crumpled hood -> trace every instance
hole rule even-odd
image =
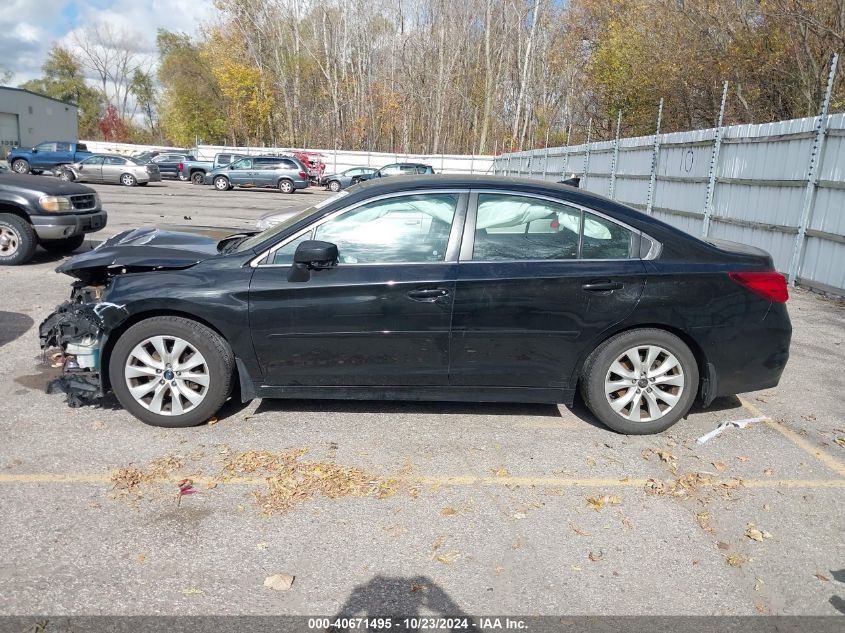
[[[126,272],[134,272],[151,270],[187,268],[218,254],[217,245],[220,237],[212,237],[200,231],[174,231],[151,228],[142,228],[123,232],[105,241],[93,250],[71,257],[55,270],[86,281],[95,279],[104,280],[107,276]]]

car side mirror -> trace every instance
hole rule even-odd
[[[328,242],[313,240],[308,240],[299,244],[294,254],[294,262],[288,277],[290,282],[303,282],[310,280],[310,271],[327,269],[337,265],[339,253],[337,245]]]

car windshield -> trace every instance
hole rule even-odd
[[[233,248],[233,252],[243,252],[252,249],[262,243],[282,233],[289,227],[318,212],[325,207],[347,195],[348,191],[342,191],[337,194],[326,199],[296,214],[286,218],[262,232],[250,236],[240,242]]]

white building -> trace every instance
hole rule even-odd
[[[0,158],[5,158],[12,146],[30,147],[45,141],[69,141],[74,142],[78,140],[78,106],[18,88],[0,86]]]

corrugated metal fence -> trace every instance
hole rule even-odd
[[[493,173],[554,180],[573,174],[581,176],[581,187],[643,210],[692,234],[731,240],[760,247],[772,253],[777,269],[803,285],[845,295],[845,113],[758,125],[739,125],[722,128],[721,141],[717,143],[717,128],[675,133],[513,153],[496,157]],[[708,209],[708,184],[713,182],[712,203]],[[811,156],[815,150],[818,163],[811,169]],[[655,183],[649,199],[650,182]]]

